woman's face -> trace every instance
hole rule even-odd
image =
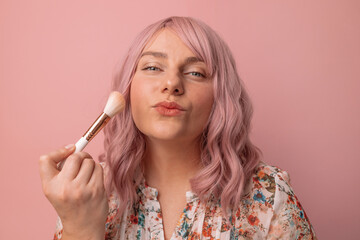
[[[206,78],[207,70],[204,62],[196,61],[197,59],[193,53],[172,30],[166,28],[161,30],[148,42],[143,51],[132,80],[130,92],[130,98],[132,115],[137,128],[150,139],[165,140],[178,140],[193,141],[201,134],[204,128],[210,114],[213,102],[213,89],[212,80]]]

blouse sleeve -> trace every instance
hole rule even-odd
[[[55,231],[53,240],[54,238],[54,240],[58,240],[62,238],[62,234],[63,228],[60,217],[58,215],[57,217]]]
[[[290,178],[288,173],[284,170],[280,170],[275,176],[275,182],[276,186],[273,209],[274,213],[270,223],[268,235],[266,239],[317,239],[315,232],[305,212],[293,190],[290,184]]]

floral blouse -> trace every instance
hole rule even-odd
[[[245,188],[245,193],[238,207],[231,211],[229,222],[222,216],[220,202],[211,196],[207,202],[203,202],[191,191],[186,192],[187,202],[170,240],[186,239],[190,240],[205,239],[219,239],[223,240],[242,239],[317,239],[313,228],[304,210],[290,185],[290,179],[287,172],[276,167],[261,162]],[[157,189],[149,186],[144,182],[136,189],[139,196],[139,202],[127,210],[121,219],[114,219],[119,205],[117,194],[113,193],[109,200],[109,212],[105,227],[105,240],[125,239],[134,240],[165,240],[164,235],[160,205],[157,199],[158,193]],[[56,224],[56,231],[54,235],[54,240],[61,239],[62,235],[62,227],[61,220],[58,216]]]

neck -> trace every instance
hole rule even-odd
[[[147,147],[144,161],[145,171],[145,178],[149,186],[159,189],[166,189],[174,187],[178,188],[182,188],[187,191],[190,190],[190,185],[189,181],[196,173],[200,168],[200,149],[199,140],[197,139],[191,142],[176,142],[153,139],[148,138],[146,143]]]

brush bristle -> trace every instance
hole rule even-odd
[[[105,113],[111,118],[115,115],[117,114],[124,109],[125,103],[124,96],[123,98],[122,94],[116,91],[114,91],[110,93],[108,100],[104,109],[104,113]]]

